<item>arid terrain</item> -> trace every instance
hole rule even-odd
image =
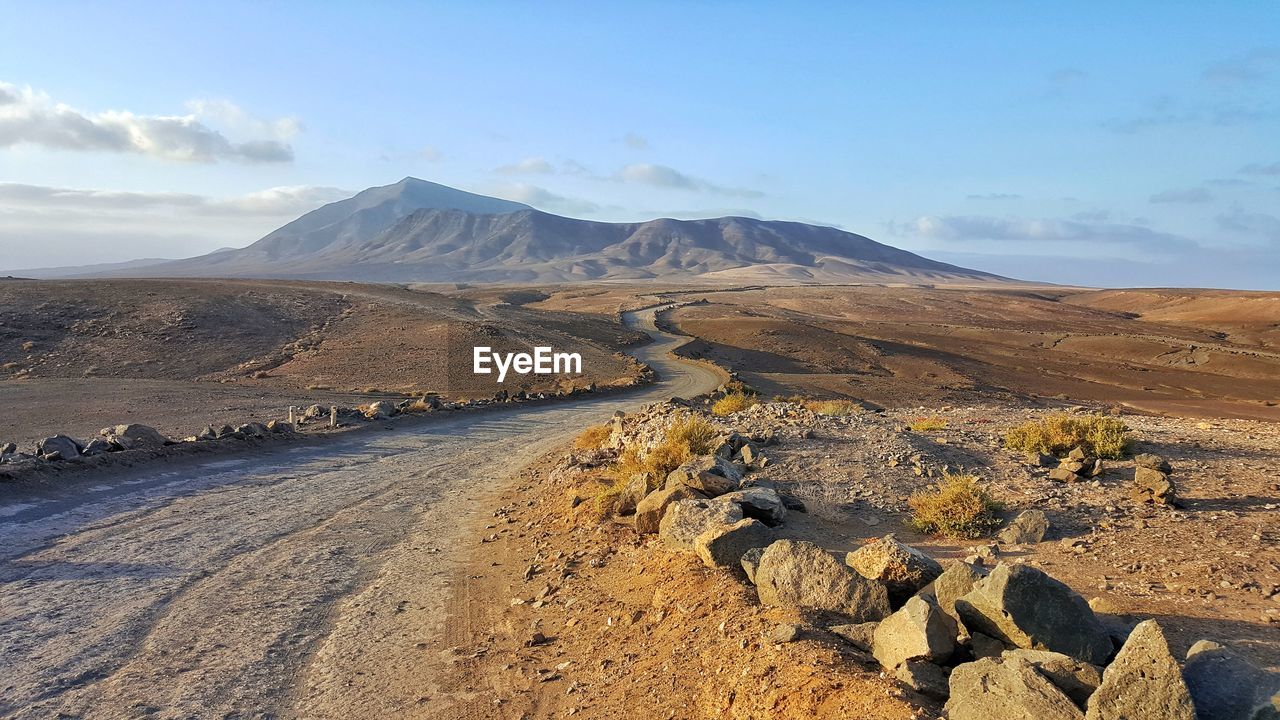
[[[646,363],[659,371],[658,383],[615,393],[373,423],[363,432],[229,451],[224,458],[162,457],[149,464],[1,484],[0,665],[20,669],[0,683],[0,714],[16,717],[352,717],[509,718],[630,716],[763,718],[940,717],[942,700],[904,686],[810,611],[764,606],[737,569],[715,569],[635,528],[630,516],[597,512],[613,455],[586,461],[568,442],[589,426],[675,396],[723,430],[770,437],[767,466],[753,466],[749,482],[773,487],[803,504],[770,537],[806,539],[841,555],[889,532],[946,564],[978,553],[1042,569],[1088,600],[1111,629],[1158,618],[1178,660],[1200,638],[1225,643],[1261,667],[1280,669],[1280,485],[1280,293],[988,286],[837,286],[668,289],[621,284],[514,287],[256,281],[132,280],[32,281],[0,280],[0,397],[6,402],[0,437],[24,447],[58,431],[86,438],[113,423],[140,422],[177,437],[217,424],[282,418],[289,406],[405,401],[428,393],[462,400],[509,392],[633,384]],[[1002,444],[1006,429],[1060,411],[1112,415],[1127,424],[1137,452],[1152,452],[1171,463],[1179,505],[1167,508],[1133,502],[1136,464],[1126,456],[1089,481],[1064,483]],[[1049,530],[1040,542],[998,544],[925,535],[907,528],[908,497],[959,470],[974,473],[1005,506],[1004,521],[1025,509],[1045,512]],[[457,351],[479,343],[517,347],[544,344],[583,352],[582,376],[498,385],[457,376]],[[706,412],[731,372],[765,404],[716,417]],[[817,415],[804,409],[814,399],[853,400],[839,415]]]

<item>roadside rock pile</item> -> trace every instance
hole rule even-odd
[[[1149,453],[1142,453],[1134,457],[1135,470],[1134,483],[1131,493],[1131,497],[1135,503],[1177,507],[1176,487],[1170,476],[1172,469],[1168,462],[1156,455]]]
[[[174,443],[153,428],[139,424],[127,424],[102,428],[100,436],[83,443],[69,436],[62,434],[51,436],[38,441],[32,453],[19,452],[15,443],[7,443],[0,447],[0,463],[18,464],[23,463],[64,461],[135,449],[160,448]]]
[[[1088,456],[1082,447],[1076,447],[1048,473],[1048,478],[1061,482],[1076,482],[1101,477],[1105,472],[1105,467],[1101,459]],[[1042,465],[1046,460],[1042,459],[1037,462]]]

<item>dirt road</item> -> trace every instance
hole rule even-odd
[[[257,457],[151,466],[128,474],[86,479],[37,490],[0,487],[0,712],[0,716],[17,718],[254,717],[363,718],[411,716],[431,689],[431,678],[416,673],[426,652],[438,652],[449,576],[479,540],[486,508],[475,500],[510,482],[524,464],[613,412],[675,395],[688,396],[712,389],[721,379],[706,367],[672,361],[666,353],[685,339],[656,331],[651,311],[626,318],[656,338],[635,355],[658,369],[663,381],[629,395],[535,407],[436,417],[390,431],[359,433],[324,444],[284,449]]]

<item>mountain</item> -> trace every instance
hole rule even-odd
[[[542,212],[521,204],[473,194],[408,177],[395,185],[373,188],[310,212],[245,248],[105,274],[125,276],[293,278],[402,282],[558,282],[642,279],[779,282],[912,282],[1001,280],[995,275],[938,262],[832,227],[737,217],[697,220],[660,219],[637,223],[610,223],[579,220]]]
[[[103,263],[74,266],[67,266],[21,269],[4,271],[4,275],[16,277],[34,279],[59,279],[90,275],[99,275],[111,273],[119,273],[138,270],[145,267],[175,261],[167,258],[145,258],[119,262]]]

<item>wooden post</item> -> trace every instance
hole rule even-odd
[[[296,424],[296,419],[295,415],[296,407],[291,405],[288,410],[288,421],[291,425]]]
[[[329,428],[337,428],[337,415],[338,415],[336,406],[330,406],[329,423]]]

